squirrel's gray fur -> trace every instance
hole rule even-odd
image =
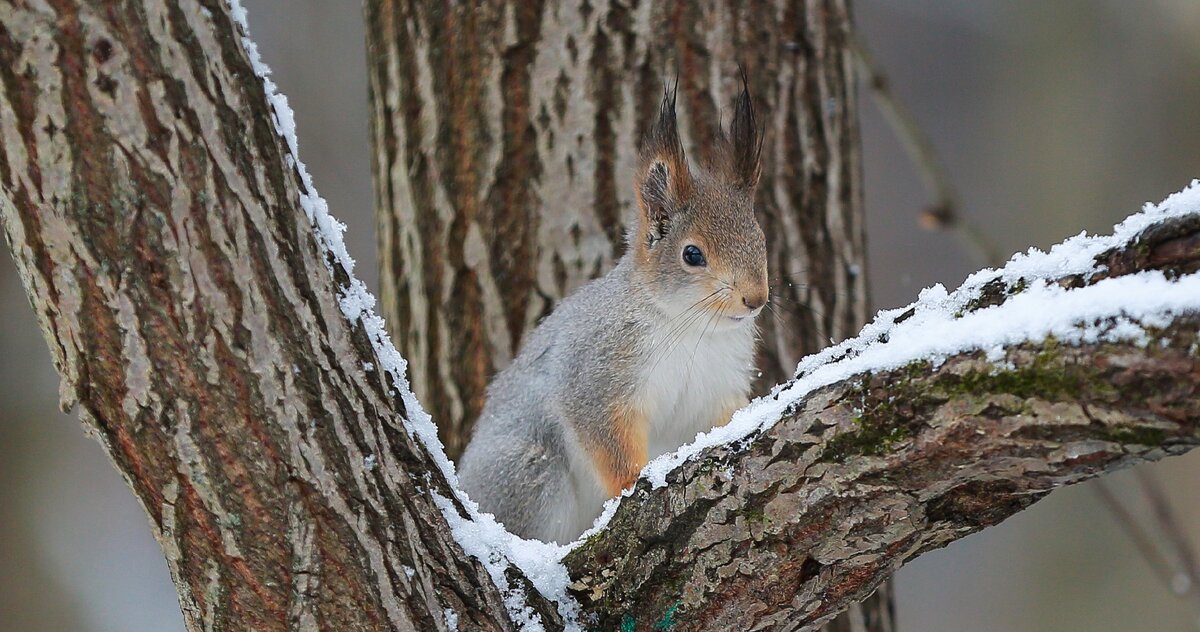
[[[674,91],[664,98],[657,123],[644,140],[635,186],[638,203],[628,236],[628,250],[611,272],[572,293],[528,337],[514,362],[498,374],[488,389],[488,398],[460,464],[459,480],[470,497],[517,535],[566,543],[590,526],[607,498],[634,480],[646,460],[679,447],[700,432],[723,422],[747,401],[753,365],[756,317],[767,299],[766,253],[764,236],[753,214],[752,200],[759,173],[760,140],[746,84],[736,102],[728,138],[718,138],[715,163],[692,175],[676,131]],[[701,249],[705,265],[688,264],[681,255],[690,245]]]

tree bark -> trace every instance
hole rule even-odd
[[[585,610],[599,615],[602,627],[632,618],[642,630],[665,618],[681,623],[676,629],[808,629],[829,619],[910,559],[994,524],[1037,501],[1052,489],[1116,469],[1186,451],[1200,444],[1200,312],[1191,312],[1166,325],[1144,324],[1150,341],[1096,342],[1070,346],[1048,339],[1010,346],[999,361],[976,351],[953,356],[936,367],[922,360],[893,371],[856,375],[810,393],[771,428],[748,439],[746,451],[730,446],[710,449],[672,472],[667,486],[655,489],[643,478],[630,499],[624,499],[603,533],[571,552],[566,560]],[[1092,273],[1051,280],[1065,287],[1080,287],[1149,269],[1189,275],[1200,269],[1200,214],[1154,226],[1132,242],[1100,256]],[[1036,279],[1023,278],[1011,284],[989,283],[963,312],[1002,304]]]
[[[168,561],[189,629],[452,629],[516,629],[509,613],[516,599],[549,629],[563,629],[557,610],[512,567],[507,575],[524,593],[505,593],[452,534],[446,517],[468,517],[450,489],[437,462],[441,447],[421,440],[422,416],[373,317],[363,313],[339,239],[285,137],[291,115],[257,75],[224,2],[96,4],[55,0],[47,4],[12,3],[0,9],[0,213],[4,234],[62,379],[63,408],[75,407],[141,501]],[[810,629],[864,595],[907,559],[998,521],[1054,488],[1145,459],[1181,452],[1200,442],[1200,360],[1196,354],[1200,317],[1191,311],[1152,328],[1151,344],[1093,343],[1074,346],[1038,339],[1010,347],[1002,370],[968,353],[943,363],[842,380],[812,393],[743,447],[712,447],[671,472],[669,485],[654,490],[643,480],[604,528],[565,559],[583,614],[601,628],[676,623],[676,629],[712,629],[742,622]],[[1067,288],[1152,268],[1193,279],[1200,262],[1200,219],[1194,216],[1158,224],[1100,259],[1092,273],[1059,280]],[[988,286],[965,311],[999,303],[1024,290],[1019,284]]]
[[[61,1],[0,7],[1,218],[9,245],[62,379],[61,406],[77,409],[141,502],[167,558],[188,629],[444,629],[443,608],[453,608],[471,629],[510,629],[499,592],[477,562],[463,554],[428,492],[454,498],[421,443],[401,428],[405,410],[390,376],[362,368],[378,361],[362,325],[346,320],[337,299],[346,271],[329,257],[297,203],[304,191],[285,145],[271,124],[264,87],[252,68],[224,2],[133,2],[116,5]]]

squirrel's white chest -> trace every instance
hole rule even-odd
[[[725,421],[734,408],[744,404],[748,396],[753,368],[754,332],[751,327],[716,332],[699,330],[682,333],[677,342],[660,338],[649,344],[660,347],[651,354],[645,367],[638,395],[642,410],[646,412],[649,429],[649,457],[653,458],[691,441],[697,434]]]

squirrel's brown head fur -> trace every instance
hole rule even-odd
[[[639,273],[657,293],[656,298],[670,313],[696,308],[714,321],[727,324],[757,315],[768,298],[765,237],[754,215],[753,201],[761,170],[760,157],[762,142],[744,75],[742,91],[736,100],[728,134],[716,138],[715,160],[691,173],[677,129],[674,89],[667,91],[662,102],[658,119],[644,140],[634,186],[639,212],[629,234],[629,246]]]

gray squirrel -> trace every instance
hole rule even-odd
[[[715,159],[696,173],[690,171],[677,130],[674,89],[665,93],[655,125],[645,136],[635,179],[636,217],[629,225],[626,252],[611,272],[573,292],[530,334],[515,360],[494,378],[472,438],[460,461],[459,479],[468,495],[512,532],[523,537],[567,543],[592,525],[606,501],[634,483],[648,461],[693,439],[697,433],[727,422],[734,412],[748,403],[757,335],[755,319],[769,298],[765,239],[752,207],[760,172],[761,140],[745,78],[727,134],[716,139]]]

